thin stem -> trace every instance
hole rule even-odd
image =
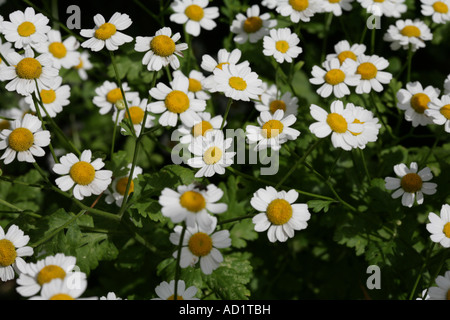
[[[364,154],[363,150],[358,148],[361,160],[362,160],[363,165],[365,173],[367,177],[369,184],[371,180],[371,178],[367,165]]]
[[[411,74],[412,56],[413,55],[412,48],[412,44],[409,44],[407,60],[407,75],[406,82],[409,83],[411,78]]]
[[[181,254],[182,246],[186,229],[186,226],[183,224],[179,242],[177,252],[176,265],[174,281],[175,282],[174,289],[174,300],[178,300],[178,282],[180,271],[180,266]]]
[[[418,285],[422,276],[422,274],[427,264],[435,245],[435,242],[432,242],[431,246],[428,251],[427,254],[427,255],[422,265],[411,292],[409,298],[409,300],[411,300],[415,297],[415,293]]]
[[[113,51],[109,51],[110,53],[111,60],[115,74],[116,80],[120,89],[125,106],[128,117],[130,128],[134,128],[132,122],[127,100],[123,88],[122,83],[119,76],[115,59],[115,56]],[[132,134],[136,139],[136,134],[133,129],[132,131],[131,129]]]
[[[314,142],[303,155],[303,156],[298,158],[296,162],[290,169],[284,177],[276,184],[275,189],[279,188],[287,179],[297,168],[299,166],[303,164],[303,163],[310,154],[323,140],[324,139],[319,139]],[[293,154],[293,152],[286,144],[286,148],[290,154]]]
[[[111,146],[110,155],[111,160],[114,152],[115,142],[117,128],[118,124],[119,114],[119,110],[117,110],[117,112],[114,124],[112,139]]]
[[[132,0],[142,9],[151,17],[158,23],[161,25],[159,26],[164,26],[159,19],[157,15],[156,15],[143,4],[138,0]]]
[[[223,119],[221,125],[220,130],[222,130],[224,126],[230,110],[231,108],[231,107],[233,100],[232,98],[229,98],[228,102]]]
[[[376,32],[376,28],[374,26],[371,31],[371,54],[373,54],[375,49]]]
[[[249,214],[244,216],[233,218],[221,221],[217,223],[218,226],[221,225],[234,222],[239,221],[246,219],[253,218],[254,216],[254,214]]]
[[[332,14],[334,13],[330,12],[326,15],[325,28],[325,33],[322,46],[321,60],[322,62],[325,58],[327,45],[328,37],[332,20],[334,15]]]
[[[42,218],[42,216],[36,213],[32,212],[31,211],[22,209],[6,201],[7,200],[0,199],[0,204],[10,208],[14,210],[15,211],[11,213],[25,214],[38,218]]]
[[[171,81],[172,83],[173,78],[172,80],[172,76],[169,66],[166,66],[165,69],[167,77],[170,83]]]

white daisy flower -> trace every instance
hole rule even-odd
[[[352,4],[353,0],[321,0],[321,8],[322,12],[332,12],[334,16],[341,16],[343,12],[343,10],[347,11],[351,11],[352,9]]]
[[[102,50],[106,46],[107,50],[112,51],[118,50],[119,46],[133,41],[133,38],[121,32],[129,27],[132,23],[132,21],[127,14],[123,14],[116,12],[113,15],[107,23],[105,19],[101,14],[96,14],[93,19],[96,27],[92,29],[83,29],[80,31],[80,35],[89,39],[80,44],[83,48],[87,48],[95,52]]]
[[[180,266],[182,268],[192,267],[199,263],[202,272],[207,275],[211,274],[214,270],[218,268],[223,261],[223,257],[218,249],[227,248],[231,246],[231,241],[229,231],[225,230],[215,231],[217,223],[217,217],[210,217],[210,223],[206,226],[195,225],[194,227],[188,227],[187,225],[182,243]],[[179,246],[183,226],[176,226],[173,233],[170,234],[169,238],[172,244]],[[178,251],[175,251],[173,255],[176,258]]]
[[[440,24],[446,24],[450,19],[450,13],[449,9],[450,5],[450,0],[421,0],[421,14],[425,16],[431,16],[433,22]]]
[[[62,68],[69,69],[79,64],[80,54],[81,53],[77,51],[80,44],[74,36],[69,36],[63,41],[59,30],[50,30],[47,34],[48,38],[47,42],[37,44],[35,48],[40,53],[49,53],[53,60],[53,66],[58,69]]]
[[[359,74],[361,77],[360,81],[355,89],[356,94],[368,93],[372,90],[378,92],[382,92],[383,88],[382,84],[389,84],[392,79],[392,74],[383,70],[387,68],[389,64],[388,60],[382,57],[375,55],[368,56],[364,55],[359,55],[357,62],[358,65],[356,70],[356,74]]]
[[[86,274],[79,271],[74,271],[78,268],[76,265],[76,258],[72,256],[67,256],[62,253],[57,254],[52,256],[48,256],[34,263],[29,263],[25,265],[17,281],[16,291],[23,297],[30,297],[38,293],[44,284],[48,283],[55,279],[59,279],[63,280],[66,278],[71,278],[72,282],[80,280],[82,281],[86,279]]]
[[[285,17],[289,16],[291,21],[297,24],[300,20],[304,22],[309,22],[311,18],[316,13],[320,11],[320,2],[315,0],[279,0],[276,9],[278,13]]]
[[[356,136],[363,131],[363,124],[355,122],[355,115],[353,111],[353,104],[347,104],[345,108],[342,101],[337,100],[332,102],[330,108],[331,112],[329,113],[317,105],[312,104],[310,107],[311,116],[318,121],[309,126],[309,130],[318,138],[323,138],[331,134],[331,139],[332,143],[335,148],[341,148],[348,151],[358,146],[358,141]]]
[[[145,114],[148,108],[148,99],[140,99],[139,95],[133,99],[128,101],[128,110],[130,114],[132,123],[136,134],[139,135],[141,132],[143,124]],[[129,116],[127,110],[122,108],[119,111],[116,107],[113,116],[113,121],[115,121],[118,112],[118,124],[124,119],[129,119]],[[145,121],[144,128],[149,128],[153,126],[153,121],[155,117],[147,113]],[[122,133],[126,130],[122,128]]]
[[[35,91],[35,94],[40,96],[43,104],[50,117],[55,117],[58,113],[62,112],[63,108],[64,107],[70,104],[70,96],[71,90],[69,85],[62,85],[62,77],[58,76],[53,84],[50,88],[46,89],[41,88],[40,92]],[[35,104],[31,95],[25,97],[25,101],[33,112],[36,112]],[[45,118],[46,114],[40,105],[39,106],[41,115]]]
[[[409,169],[405,164],[401,163],[394,166],[394,171],[399,178],[385,177],[385,187],[389,190],[397,190],[392,194],[392,198],[396,199],[402,196],[402,206],[412,207],[416,200],[418,205],[422,204],[424,200],[423,194],[430,195],[436,193],[437,184],[429,182],[433,177],[431,170],[427,166],[418,172],[418,166],[416,162],[411,162]]]
[[[300,134],[299,131],[290,127],[292,125],[296,122],[296,118],[293,114],[285,116],[284,111],[280,109],[273,114],[268,111],[263,111],[257,119],[259,126],[247,125],[246,130],[246,134],[249,144],[257,143],[254,150],[262,150],[268,148],[275,150],[279,150],[282,144],[289,140],[296,140]]]
[[[327,55],[325,60],[331,60],[334,58],[338,58],[340,63],[342,64],[345,60],[349,58],[355,61],[357,61],[357,60],[359,56],[364,54],[366,49],[366,47],[364,44],[360,44],[356,43],[351,45],[350,44],[347,40],[342,40],[335,44],[334,48],[335,52]]]
[[[274,242],[278,241],[283,242],[294,236],[295,231],[303,230],[307,228],[307,221],[310,219],[311,215],[306,204],[300,204],[296,203],[299,194],[294,190],[277,192],[275,188],[268,186],[268,187],[259,189],[254,193],[250,202],[253,208],[259,212],[252,220],[256,232],[263,232],[267,231],[267,235],[270,242]]]
[[[356,74],[357,64],[353,59],[347,59],[341,64],[338,58],[332,58],[334,59],[323,61],[323,68],[315,65],[312,70],[312,76],[314,77],[308,80],[315,85],[321,85],[316,91],[321,97],[326,98],[332,94],[338,99],[350,94],[349,86],[358,86],[362,75]]]
[[[444,125],[444,128],[446,132],[450,133],[450,95],[444,95],[440,98],[435,98],[428,103],[428,109],[425,110],[425,115],[431,118],[434,124],[440,125]]]
[[[449,95],[450,93],[450,73],[445,80],[444,83],[444,94]]]
[[[100,108],[99,113],[103,115],[107,113],[115,106],[118,101],[124,101],[123,96],[120,88],[115,82],[106,81],[99,87],[95,89],[96,96],[94,96],[93,101],[94,105]],[[127,82],[122,83],[122,87],[126,97],[127,101],[132,100],[139,96],[139,92],[131,92]]]
[[[201,188],[193,183],[191,184],[178,186],[176,191],[166,187],[162,192],[159,198],[159,202],[162,207],[161,211],[164,216],[170,218],[173,223],[178,223],[185,221],[188,227],[195,227],[197,224],[203,227],[207,227],[211,222],[211,214],[220,214],[226,211],[228,207],[226,203],[217,203],[223,196],[224,192],[213,184],[209,184],[205,188]]]
[[[113,292],[107,292],[109,293],[105,296],[101,296],[99,300],[121,300],[123,299],[119,297]]]
[[[150,71],[158,71],[169,65],[175,70],[180,67],[180,62],[178,59],[177,55],[183,57],[182,51],[186,50],[189,46],[185,43],[175,44],[181,37],[180,33],[175,33],[172,37],[172,30],[168,27],[164,27],[157,31],[153,37],[142,37],[140,36],[136,37],[136,41],[134,49],[138,52],[146,52],[142,60],[143,65],[147,65],[147,69]]]
[[[208,131],[213,130],[219,130],[223,121],[223,117],[220,115],[214,116],[213,118],[209,112],[200,112],[196,114],[200,117],[200,120],[195,122],[193,126],[187,126],[183,124],[177,129],[180,137],[179,141],[183,144],[188,144],[192,142],[196,138],[200,136],[205,136]]]
[[[13,224],[8,228],[6,235],[4,230],[0,225],[0,278],[2,281],[6,281],[14,279],[16,273],[20,274],[20,273],[26,264],[22,257],[32,256],[34,252],[33,248],[27,245],[30,239],[28,235],[24,235],[24,233],[18,226]]]
[[[378,123],[378,118],[374,117],[372,112],[359,106],[355,106],[349,102],[346,107],[353,110],[353,114],[355,118],[353,122],[355,123],[362,124],[362,131],[359,133],[350,132],[356,137],[357,147],[363,150],[368,143],[377,141],[379,130],[382,124]]]
[[[188,91],[189,86],[189,82],[188,78],[181,74],[174,74],[170,87],[163,83],[158,83],[156,87],[150,89],[149,94],[158,101],[150,103],[148,106],[149,111],[156,114],[162,114],[159,118],[159,123],[163,126],[176,126],[179,118],[183,124],[190,126],[194,125],[194,123],[200,120],[200,118],[197,113],[205,110],[207,101],[196,99],[193,93]]]
[[[78,73],[79,77],[83,80],[87,80],[88,76],[87,71],[92,69],[94,67],[93,66],[89,59],[90,58],[90,54],[86,51],[82,51],[79,58],[78,64],[73,67]]]
[[[21,95],[26,96],[36,91],[36,81],[39,88],[48,88],[52,86],[59,73],[59,69],[52,67],[53,61],[49,54],[42,54],[36,57],[33,50],[29,46],[25,48],[24,56],[14,52],[9,53],[6,59],[10,64],[10,66],[6,66],[0,69],[0,79],[6,81],[10,80],[5,87],[8,91],[15,91]]]
[[[30,46],[34,47],[35,45],[47,41],[47,33],[52,28],[48,25],[49,19],[40,13],[36,13],[32,7],[27,7],[23,12],[19,10],[13,12],[9,14],[9,21],[2,21],[0,27],[5,38],[9,42],[14,43],[14,47],[17,49],[21,49]]]
[[[129,172],[131,169],[132,163],[127,166],[128,170],[128,174],[124,176],[116,177],[113,180],[111,184],[112,192],[109,188],[105,190],[106,197],[105,198],[106,203],[110,204],[114,203],[121,208],[129,178]],[[140,166],[135,166],[133,172],[133,177],[130,183],[128,194],[134,193],[134,181],[132,181],[142,174],[143,170]]]
[[[237,14],[230,27],[230,31],[237,35],[232,39],[237,43],[242,44],[248,42],[252,43],[256,43],[265,36],[269,34],[269,29],[273,28],[277,25],[277,21],[273,19],[270,19],[271,17],[269,13],[265,13],[260,15],[260,10],[259,6],[255,4],[248,8],[245,15],[241,13]]]
[[[63,191],[67,191],[73,187],[73,194],[76,199],[81,200],[85,197],[89,197],[93,194],[98,195],[105,191],[111,183],[112,171],[108,170],[99,170],[104,167],[104,162],[99,158],[91,162],[92,154],[91,150],[84,150],[79,159],[75,154],[71,153],[65,155],[60,158],[60,163],[55,164],[53,167],[53,171],[58,174],[63,176],[58,178],[55,181],[58,187]]]
[[[236,154],[236,152],[226,152],[231,146],[232,142],[232,138],[224,139],[224,135],[222,131],[218,130],[212,130],[205,133],[205,136],[199,136],[190,143],[187,149],[195,156],[187,161],[188,165],[194,168],[201,168],[196,172],[195,177],[210,177],[217,173],[218,174],[225,174],[225,168],[233,164],[233,158]]]
[[[198,289],[194,286],[191,286],[187,288],[185,282],[182,280],[178,280],[177,285],[177,299],[175,299],[175,280],[171,280],[169,284],[165,281],[161,282],[155,289],[156,295],[157,293],[158,298],[154,298],[150,300],[200,300],[197,298],[195,298]]]
[[[418,81],[412,82],[406,84],[406,89],[400,89],[396,94],[398,102],[397,103],[397,107],[402,110],[405,110],[405,120],[412,122],[413,127],[424,126],[433,123],[432,119],[424,112],[429,108],[428,106],[429,102],[439,97],[440,90],[431,86],[424,88]]]
[[[275,9],[278,3],[278,0],[262,0],[261,3],[261,5],[266,7],[270,9]]]
[[[255,107],[259,112],[268,111],[273,114],[278,110],[283,110],[285,116],[292,115],[296,116],[298,109],[298,98],[292,95],[291,91],[286,91],[285,93],[281,94],[275,85],[271,85],[268,90],[264,91],[261,95],[260,101],[255,101]]]
[[[258,75],[247,66],[238,67],[230,64],[231,65],[223,65],[222,69],[217,68],[215,69],[213,78],[216,85],[216,91],[224,93],[225,96],[235,100],[250,101],[250,99],[258,99],[260,94],[263,92],[262,85],[262,80],[258,78]]]
[[[444,248],[450,248],[450,205],[444,204],[441,208],[440,213],[440,217],[432,212],[429,213],[428,218],[430,222],[426,225],[426,229],[431,233],[430,237],[432,241],[436,243],[440,243]]]
[[[72,280],[70,277],[63,280],[58,278],[50,282],[43,285],[39,296],[34,296],[28,299],[31,300],[86,300],[97,299],[95,298],[79,298],[83,294],[87,287],[87,279],[80,279],[76,285],[72,284]]]
[[[236,48],[229,52],[225,49],[219,49],[217,56],[217,61],[208,54],[203,55],[200,67],[204,70],[208,72],[213,73],[216,68],[222,70],[224,65],[235,65],[239,67],[249,66],[249,61],[244,61],[239,63],[242,54],[241,50]],[[210,92],[215,92],[217,91],[216,87],[217,85],[214,80],[214,75],[211,75],[204,79],[203,84],[206,90]]]
[[[400,18],[401,15],[407,11],[407,7],[404,0],[385,0],[381,1],[377,0],[357,0],[361,5],[362,7],[366,9],[367,13],[373,14],[377,16],[382,16]]]
[[[45,151],[41,148],[50,145],[50,132],[46,130],[42,130],[42,122],[35,116],[27,113],[23,118],[15,120],[11,125],[11,129],[5,129],[0,132],[0,150],[6,149],[0,160],[4,160],[4,164],[9,164],[15,159],[16,155],[19,162],[27,162],[31,163],[35,162],[34,157],[41,157],[45,155]]]
[[[388,42],[391,42],[390,47],[393,50],[397,50],[401,48],[408,50],[410,45],[413,52],[420,48],[425,48],[425,41],[429,41],[432,40],[433,36],[428,26],[424,22],[417,19],[414,20],[408,19],[405,20],[397,20],[394,25],[390,25],[386,33],[384,34],[383,39]]]
[[[429,294],[429,300],[449,300],[450,296],[450,271],[446,271],[448,272],[445,272],[444,276],[439,275],[435,280],[437,286],[430,287],[428,292]]]
[[[206,0],[176,0],[170,5],[174,12],[169,18],[173,22],[185,25],[185,29],[187,33],[196,37],[200,35],[201,29],[210,30],[214,29],[217,25],[214,19],[219,17],[219,7],[207,7],[210,1]]]
[[[277,29],[270,29],[270,36],[264,36],[263,43],[263,54],[267,56],[273,56],[275,60],[279,63],[287,62],[290,63],[303,51],[298,45],[300,41],[299,37],[288,28],[281,28]]]
[[[206,77],[204,76],[202,72],[195,70],[191,70],[188,77],[189,83],[188,91],[194,93],[195,98],[201,100],[209,100],[211,96],[210,95],[210,94],[206,92],[203,84]],[[184,75],[180,70],[176,70],[173,72],[173,76],[178,76]]]

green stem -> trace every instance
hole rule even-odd
[[[287,179],[297,168],[299,166],[303,164],[303,163],[310,154],[323,140],[324,139],[319,139],[314,142],[303,155],[302,157],[298,157],[296,162],[290,169],[284,177],[276,184],[275,189],[278,189]],[[290,154],[293,154],[293,152],[286,144],[285,146],[286,148]]]
[[[254,216],[254,214],[249,214],[244,216],[233,218],[221,221],[217,223],[218,226],[221,225],[234,222],[239,221],[246,219],[253,218]]]
[[[119,76],[115,59],[115,56],[113,51],[109,51],[111,60],[115,74],[116,80],[120,89],[123,99],[125,106],[126,112],[128,116],[128,120],[130,128],[132,129],[134,128],[132,121],[131,115],[129,109],[128,104],[122,84],[121,80]],[[131,129],[132,134],[136,139],[136,133],[132,130]]]
[[[180,271],[180,266],[181,254],[182,246],[186,229],[186,228],[185,224],[183,224],[179,242],[177,251],[176,266],[174,280],[175,284],[174,285],[174,300],[178,300],[178,282]]]
[[[332,20],[334,15],[332,14],[334,13],[330,12],[326,14],[325,29],[325,33],[322,46],[321,61],[324,61],[325,59],[326,54],[328,37]]]
[[[422,265],[411,292],[409,298],[409,300],[413,300],[414,299],[416,290],[422,276],[424,270],[427,264],[435,245],[434,241],[433,243],[432,241],[431,246],[428,251],[425,259],[423,264]]]
[[[233,100],[232,98],[229,98],[225,112],[221,125],[220,130],[222,130],[224,126],[230,110],[231,108],[231,107]]]
[[[376,32],[376,28],[374,26],[371,31],[371,54],[373,54],[375,49]]]
[[[142,9],[151,17],[162,27],[164,26],[159,19],[157,15],[156,15],[143,4],[138,0],[132,0]]]
[[[358,149],[359,151],[360,157],[362,161],[365,173],[367,177],[369,184],[371,180],[371,178],[367,165],[365,158],[364,153],[362,149]]]
[[[114,124],[112,139],[110,154],[110,155],[111,160],[114,152],[115,142],[116,134],[118,123],[119,114],[119,110],[117,110],[117,112]]]
[[[31,211],[22,209],[6,201],[7,200],[0,199],[0,204],[15,210],[13,213],[25,214],[38,218],[42,218],[42,216],[36,213],[32,212]]]
[[[407,63],[407,74],[406,83],[409,83],[411,78],[411,74],[412,56],[413,55],[412,48],[412,44],[409,44],[408,52]]]

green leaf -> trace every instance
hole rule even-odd
[[[312,209],[315,213],[319,212],[323,210],[326,214],[327,211],[328,213],[329,207],[332,203],[335,203],[335,201],[329,200],[311,200],[307,202],[308,208]]]

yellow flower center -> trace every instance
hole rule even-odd
[[[195,137],[202,135],[204,136],[206,132],[213,129],[213,127],[210,122],[206,121],[202,121],[194,126],[193,125],[192,131],[192,135]]]
[[[244,31],[247,33],[254,33],[261,29],[263,23],[262,19],[256,16],[254,17],[250,17],[245,20],[243,26]]]
[[[69,173],[71,178],[75,181],[74,182],[80,185],[88,185],[94,180],[95,176],[95,170],[93,166],[89,163],[84,161],[80,161],[72,165],[72,166]]]
[[[307,0],[289,0],[289,4],[291,5],[294,10],[298,11],[302,11],[308,8],[309,4],[309,1]]]
[[[229,82],[230,87],[236,90],[241,91],[245,90],[247,88],[247,84],[245,80],[243,78],[239,77],[230,77]]]
[[[375,2],[382,3],[386,0],[373,0]]]
[[[165,101],[165,105],[167,109],[171,112],[176,113],[182,113],[186,111],[189,107],[190,103],[190,101],[188,97],[184,92],[177,90],[173,90],[166,96]]]
[[[25,21],[19,25],[17,29],[18,33],[21,37],[27,37],[35,33],[36,32],[36,28],[34,24],[28,21]]]
[[[410,101],[411,105],[411,106],[417,113],[422,114],[424,113],[427,108],[428,110],[428,104],[430,101],[430,99],[426,94],[422,93],[418,93],[414,95],[413,95]]]
[[[213,147],[211,147],[204,152],[203,158],[204,162],[208,165],[211,165],[217,163],[222,157],[222,150],[219,148],[215,146]]]
[[[55,101],[56,99],[56,95],[55,91],[51,89],[49,90],[42,89],[40,93],[41,98],[43,103],[45,104],[49,104]]]
[[[436,1],[433,5],[433,8],[436,12],[440,13],[445,14],[448,12],[448,7],[445,3],[440,1]]]
[[[450,238],[450,222],[447,222],[444,226],[443,231],[446,237],[449,238]]]
[[[341,65],[342,65],[344,61],[348,58],[352,59],[356,61],[357,59],[357,57],[352,51],[348,50],[347,51],[343,51],[337,55],[337,57],[339,60]]]
[[[61,293],[59,294],[57,294],[51,297],[49,300],[76,300],[71,296],[67,294]]]
[[[283,132],[284,126],[282,122],[278,120],[269,120],[262,126],[262,130],[261,133],[264,137],[269,139],[277,136]]]
[[[222,70],[222,66],[226,64],[230,64],[227,62],[221,62],[223,63],[219,63],[216,67],[217,68],[221,70]]]
[[[286,111],[286,103],[282,100],[273,100],[269,105],[270,112],[273,114],[274,113],[278,110],[281,110]]]
[[[121,195],[125,195],[126,189],[128,182],[128,177],[124,177],[120,179],[119,179],[116,184],[116,191]],[[134,190],[134,184],[131,180],[128,192],[128,194],[132,193]]]
[[[206,207],[206,203],[205,199],[201,193],[194,191],[190,190],[183,193],[180,198],[180,205],[188,210],[192,212],[198,212],[202,210]]]
[[[209,254],[212,248],[212,240],[210,236],[205,233],[201,232],[198,232],[191,236],[188,243],[188,247],[189,249],[195,256],[200,257],[205,256]]]
[[[276,42],[275,45],[276,50],[282,53],[286,53],[289,49],[289,43],[287,41],[283,40],[280,40]]]
[[[407,26],[406,26],[399,32],[403,35],[409,37],[420,37],[421,33],[420,29],[418,27],[411,25]]]
[[[12,242],[6,239],[2,239],[1,241],[0,239],[0,267],[5,267],[9,266],[13,264],[17,256],[17,251],[16,253],[15,247]]]
[[[422,180],[420,176],[418,174],[414,173],[409,173],[407,174],[401,178],[401,186],[404,191],[409,193],[413,193],[418,191],[421,190],[422,186]]]
[[[100,40],[106,40],[110,38],[116,33],[116,29],[115,25],[108,22],[103,24],[96,30],[95,31],[95,38],[99,39]]]
[[[80,57],[79,62],[79,64],[73,67],[76,69],[81,69],[83,66],[83,61]]]
[[[361,120],[355,119],[353,122],[353,123],[364,124],[364,122],[359,121]],[[351,134],[355,136],[359,135],[363,132],[357,133],[355,133],[350,131]]]
[[[169,36],[163,35],[158,35],[153,38],[150,43],[151,50],[157,55],[164,57],[168,57],[174,53],[176,48],[175,43]]]
[[[185,9],[185,13],[187,17],[191,20],[196,21],[200,21],[204,16],[204,12],[203,8],[197,5],[193,4],[191,5],[190,5]]]
[[[338,69],[332,69],[326,73],[324,78],[327,83],[331,85],[336,85],[343,82],[345,79],[345,74],[342,70]]]
[[[17,65],[16,68],[16,73],[19,78],[26,79],[35,79],[39,78],[42,72],[42,66],[39,61],[33,58],[30,57],[22,59]]]
[[[357,73],[361,75],[361,79],[364,80],[369,80],[375,78],[377,74],[377,70],[378,71],[374,64],[373,64],[369,62],[364,62],[359,65],[357,69]]]
[[[48,283],[52,280],[57,278],[61,279],[65,279],[66,273],[60,266],[54,265],[49,265],[42,268],[42,270],[38,273],[37,277],[37,281],[41,286],[46,283]]]
[[[166,299],[168,300],[175,300],[175,299],[174,295],[171,295],[171,296]],[[177,300],[184,300],[182,296],[177,295]]]
[[[65,57],[67,53],[67,50],[64,44],[60,42],[54,42],[49,45],[49,52],[56,58],[60,59]]]
[[[282,199],[274,199],[268,206],[266,212],[269,221],[273,224],[278,225],[282,225],[286,223],[291,219],[293,211],[292,207],[286,200]]]
[[[335,113],[332,113],[328,114],[326,122],[334,132],[340,133],[344,133],[347,131],[348,125],[347,121],[345,119],[342,115]]]
[[[450,120],[450,105],[447,105],[443,106],[440,110],[440,112],[446,119]]]
[[[133,106],[129,108],[129,114],[130,112],[131,118],[131,120],[133,124],[139,124],[143,121],[144,115],[144,110],[137,106]],[[129,119],[128,112],[125,112],[125,118]]]
[[[342,0],[327,0],[331,3],[338,3]]]
[[[193,92],[195,92],[194,93],[202,90],[202,86],[200,81],[196,79],[190,78],[189,79],[189,84],[188,91]]]
[[[25,151],[29,149],[33,144],[34,140],[34,136],[33,134],[29,129],[25,128],[17,128],[12,131],[9,136],[9,146],[14,150],[18,152]]]
[[[124,99],[123,98],[120,88],[116,88],[109,91],[106,96],[107,101],[111,103],[111,104],[115,104],[118,100]]]

